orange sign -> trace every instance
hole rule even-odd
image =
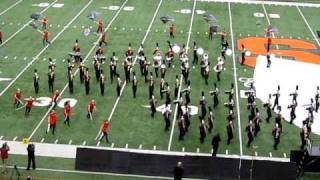
[[[277,49],[270,48],[270,54],[275,54],[275,56],[290,57],[296,60],[311,63],[320,64],[320,55],[312,52],[318,49],[316,45],[310,42],[304,40],[292,39],[282,39],[272,38],[271,45],[277,45],[281,48]],[[251,67],[255,67],[256,63],[256,55],[267,55],[267,44],[268,38],[258,37],[249,37],[247,38],[239,39],[237,43],[238,50],[241,50],[241,45],[244,45],[245,49],[251,51],[251,56],[245,58],[244,64]],[[241,56],[239,60],[241,61]]]

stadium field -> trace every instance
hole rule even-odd
[[[320,71],[320,53],[319,49],[320,23],[318,19],[320,4],[316,1],[277,2],[273,1],[182,0],[15,0],[0,0],[0,30],[3,36],[0,46],[0,142],[8,142],[13,156],[9,163],[23,166],[23,151],[26,146],[22,141],[29,141],[37,144],[41,155],[39,162],[44,171],[32,172],[32,175],[51,179],[45,175],[47,169],[61,169],[72,170],[75,154],[62,151],[81,146],[152,152],[157,151],[170,154],[183,152],[210,156],[212,152],[212,136],[218,133],[222,136],[217,156],[257,158],[284,161],[289,161],[290,151],[300,149],[301,142],[300,137],[302,121],[306,119],[308,103],[316,95],[316,87],[320,82],[317,78]],[[176,52],[172,67],[167,69],[164,79],[171,88],[170,121],[170,129],[166,132],[163,111],[166,98],[161,99],[159,93],[160,77],[154,77],[155,83],[154,95],[157,100],[157,112],[152,119],[149,103],[149,85],[140,74],[138,53],[142,45],[147,59],[153,63],[153,53],[157,42],[163,55],[168,51],[168,42],[181,48],[185,45],[190,65],[189,79],[191,83],[190,106],[192,114],[189,130],[183,140],[179,140],[178,109],[175,103],[174,92],[176,75],[181,82],[178,92],[182,92],[188,87],[181,74],[179,58]],[[93,12],[98,12],[98,16],[104,21],[103,29],[106,33],[107,45],[102,45],[106,59],[101,65],[106,79],[104,97],[100,93],[99,83],[95,78],[94,58],[100,36],[96,32],[98,24],[87,16]],[[209,107],[213,105],[211,93],[215,82],[220,91],[218,107],[213,109],[214,117],[212,133],[207,132],[204,143],[200,143],[199,118],[201,111],[199,101],[203,91]],[[266,122],[267,113],[264,105],[267,101],[267,95],[275,93],[277,85],[281,85],[282,127],[281,139],[276,151],[273,147],[274,141],[272,134],[277,110],[272,111],[271,123]],[[256,89],[256,101],[262,121],[261,130],[254,139],[250,147],[246,147],[248,139],[246,129],[250,113],[247,109],[247,98],[245,93],[253,81]],[[84,86],[79,79],[79,63],[75,62],[72,71],[74,78],[74,93],[69,92],[67,67],[75,40],[79,41],[83,62],[90,74],[90,93],[86,95]],[[57,114],[57,127],[54,135],[46,132],[48,125],[48,116],[53,107],[50,102],[53,94],[48,87],[48,71],[49,57],[55,64],[55,75],[54,90],[59,90],[58,105],[54,108]],[[131,71],[136,73],[138,82],[137,97],[133,99],[132,82],[126,83],[123,64],[129,43],[134,52]],[[192,65],[194,42],[208,55],[210,63],[208,85],[201,75],[200,68],[201,54],[197,65]],[[233,139],[228,146],[227,141],[226,120],[229,110],[224,104],[228,101],[228,95],[224,92],[229,90],[234,83],[234,104]],[[220,31],[225,31],[230,53],[226,57],[221,75],[221,81],[217,81],[216,73],[214,69],[221,50]],[[25,109],[22,104],[19,109],[13,106],[14,98],[17,89],[21,90],[23,104],[30,95],[36,100],[28,117],[25,116]],[[117,78],[111,84],[109,64],[113,51],[118,58],[117,71],[121,80],[121,96],[117,97]],[[30,18],[31,14],[38,12],[48,19],[49,44],[43,45],[41,23]],[[271,33],[272,41],[271,47],[272,63],[270,68],[265,68],[266,63],[265,56],[266,28],[272,26],[277,32]],[[297,117],[293,124],[289,123],[290,111],[287,107],[292,102],[290,94],[299,83]],[[106,178],[99,175],[82,174],[63,172],[52,172],[53,176],[68,179],[101,179]],[[108,136],[110,143],[96,141],[102,121],[106,119],[110,121]],[[73,103],[70,127],[64,124],[63,104],[67,99]],[[310,135],[311,140],[320,138],[320,114],[314,112],[314,121]],[[209,14],[214,16],[214,25],[218,25],[218,32],[214,34],[212,39],[207,38],[209,24],[203,17]],[[159,19],[166,15],[173,16],[175,29],[174,38],[169,37],[168,26]],[[87,117],[87,105],[91,99],[95,100],[97,110],[93,112],[93,120]],[[245,64],[240,64],[242,43],[250,53]],[[33,79],[35,69],[39,76],[39,94],[35,93]],[[111,179],[121,179],[121,176],[110,176]],[[135,179],[140,177],[123,177],[123,179]],[[155,75],[154,69],[151,65],[150,70]],[[88,34],[83,32],[91,30]]]

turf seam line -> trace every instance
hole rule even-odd
[[[239,139],[240,147],[240,161],[243,154],[242,141],[241,124],[240,108],[239,103],[239,94],[237,72],[235,56],[235,49],[234,42],[233,29],[232,18],[231,7],[230,3],[228,3],[229,17],[230,34],[231,38],[232,54],[233,63],[234,79],[236,91],[236,106],[237,110],[238,128]]]
[[[305,23],[308,28],[313,36],[315,41],[317,42],[318,46],[320,46],[320,43],[314,32],[311,27],[304,15],[298,6],[296,6],[296,7],[298,11]]]
[[[54,106],[51,106],[42,118],[36,127],[30,135],[28,139],[30,140],[33,136],[42,123],[48,115],[50,111],[53,107]],[[120,12],[123,8],[125,4],[126,4],[128,0],[126,0],[122,5],[121,7],[113,17],[105,29],[104,32],[108,30],[113,22],[118,16]],[[91,54],[94,49],[100,40],[101,38],[101,36],[99,36],[99,37],[90,50],[87,54],[85,58],[84,57],[83,62],[85,62]],[[68,86],[68,84],[67,82],[65,86],[58,97],[59,100],[60,98]],[[73,75],[75,76],[78,73],[79,69],[77,69],[74,73]],[[94,0],[91,0],[90,3],[93,1]]]
[[[31,19],[33,20],[30,20],[22,26],[19,30],[14,33],[9,37],[1,44],[0,43],[0,47],[3,47],[7,42],[13,38],[19,33],[26,28],[29,24],[33,22],[35,20]],[[53,7],[51,6],[59,0],[56,0],[53,2],[48,6],[40,12],[40,14],[44,13],[46,11],[51,7]]]
[[[23,1],[24,0],[21,0],[17,1],[17,2],[13,4],[9,7],[0,13],[0,16],[4,14],[11,9]]]
[[[187,41],[186,46],[186,54],[188,53],[190,40],[192,31],[192,27],[193,23],[194,15],[196,4],[196,2],[198,1],[194,0],[192,14],[191,16],[189,28]],[[175,124],[177,117],[178,104],[175,105],[175,110],[172,125],[170,135],[168,146],[168,151],[172,150],[171,149],[172,142],[174,130]],[[182,84],[183,79],[183,75],[181,73],[180,78],[178,91],[178,95],[177,99],[180,99],[180,95]]]

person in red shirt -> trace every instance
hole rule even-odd
[[[0,30],[0,44],[2,44],[2,40],[3,36],[2,32]]]
[[[107,46],[106,37],[107,36],[106,32],[103,32],[100,39],[99,43],[99,47],[100,45],[101,47],[103,42],[105,46],[106,44]]]
[[[223,43],[227,34],[225,31],[222,31],[221,34],[221,43]]]
[[[78,41],[77,39],[73,47],[74,59],[77,63],[78,60],[80,63],[81,56],[80,49],[81,51],[80,46]]]
[[[70,117],[72,112],[72,108],[70,104],[70,101],[66,101],[64,105],[64,124],[65,124],[69,126],[70,126]]]
[[[175,28],[173,22],[169,27],[169,30],[170,38],[174,38],[174,36]]]
[[[26,107],[25,112],[25,116],[28,117],[33,106],[33,102],[35,101],[34,97],[33,99],[31,95],[27,100],[25,104]]]
[[[269,36],[267,39],[267,52],[271,51],[270,50],[270,48],[272,41],[272,40]]]
[[[0,149],[1,157],[3,166],[2,164],[2,173],[7,173],[8,170],[7,169],[6,164],[7,166],[8,153],[10,150],[10,149],[6,142],[5,142]]]
[[[51,110],[51,111],[48,117],[48,127],[46,133],[47,134],[52,128],[52,133],[54,136],[57,120],[57,116],[55,110]]]
[[[47,45],[46,44],[46,43],[51,44],[51,42],[49,40],[49,33],[46,28],[43,32],[43,46]]]
[[[98,26],[97,33],[102,33],[103,31],[103,22],[101,18],[100,18],[97,23]]]
[[[48,22],[48,18],[44,17],[42,20],[42,28],[43,30],[47,29]]]
[[[109,143],[108,136],[109,126],[110,122],[107,118],[106,120],[104,120],[100,127],[100,136],[99,141],[101,142],[104,137],[105,137],[107,143]]]
[[[57,104],[57,102],[59,95],[60,95],[59,90],[56,90],[53,94],[51,103],[51,107],[52,105],[54,110]]]
[[[93,100],[92,100],[88,103],[87,108],[87,118],[91,120],[93,120],[93,113],[96,109],[95,101]]]
[[[22,104],[24,103],[21,101],[22,95],[22,93],[20,89],[18,88],[16,91],[15,95],[14,96],[15,100],[14,98],[14,107],[17,108]]]
[[[213,38],[213,31],[210,25],[209,24],[208,33],[208,37],[211,41]]]

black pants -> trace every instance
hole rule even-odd
[[[120,97],[121,87],[122,86],[117,86],[117,90],[116,88],[117,92],[117,97]]]
[[[184,140],[185,131],[184,128],[180,128],[179,135],[179,140]]]
[[[156,77],[157,79],[158,77],[159,68],[157,67],[154,68]]]
[[[105,87],[104,83],[100,83],[100,91],[102,96],[104,96],[104,93]]]
[[[32,169],[36,169],[35,156],[33,155],[28,155],[28,161],[27,170],[29,170],[32,163]]]
[[[254,138],[254,137],[251,133],[249,134],[248,135],[248,140],[247,147],[250,147],[252,142],[253,142]]]
[[[36,94],[40,93],[39,92],[39,83],[34,83],[34,89]]]
[[[104,137],[105,137],[107,143],[109,143],[108,137],[108,133],[107,132],[103,132],[103,134],[99,140],[101,142]]]
[[[233,139],[233,133],[228,133],[227,145],[229,145],[230,144],[232,139]]]
[[[88,95],[90,91],[90,87],[89,82],[86,81],[85,84],[85,91],[86,95]]]
[[[274,145],[273,146],[274,150],[277,150],[277,147],[280,142],[280,137],[274,137]]]
[[[87,118],[90,119],[94,117],[92,117],[93,115],[93,111],[91,110],[92,111],[88,111],[87,114]]]
[[[151,106],[151,117],[154,117],[155,112],[156,114],[156,110],[155,106]]]
[[[47,40],[44,40],[43,38],[43,46],[47,45],[46,44],[46,43],[51,44],[51,42]]]
[[[217,81],[220,81],[220,76],[221,72],[219,72],[221,71],[217,72]]]
[[[216,108],[218,106],[219,102],[218,96],[214,96],[213,101],[213,108]]]
[[[64,123],[65,124],[69,126],[70,126],[70,117],[68,115],[66,118],[65,116]]]
[[[195,53],[194,52],[193,59],[192,65],[193,64],[194,65],[198,64],[198,55]]]
[[[49,129],[52,130],[52,134],[54,135],[56,127],[56,124],[50,124],[50,125]]]
[[[213,151],[212,156],[214,156],[215,157],[217,153],[219,145],[215,145],[214,147],[213,145]]]
[[[30,107],[26,107],[25,111],[25,115],[26,117],[29,116],[31,109]]]
[[[291,124],[292,124],[294,119],[296,118],[296,116],[295,112],[290,112],[290,118],[291,116],[290,123]]]
[[[136,97],[137,86],[132,86],[133,96],[135,99]]]
[[[49,92],[53,93],[54,91],[54,83],[53,82],[49,82],[48,84],[49,88]]]
[[[269,123],[271,117],[272,117],[271,109],[269,106],[267,109],[267,116],[266,121]]]
[[[73,86],[73,82],[69,82],[69,93],[72,94],[73,94],[74,90]]]
[[[168,118],[163,119],[165,120],[165,131],[169,131],[170,123],[170,119]]]

